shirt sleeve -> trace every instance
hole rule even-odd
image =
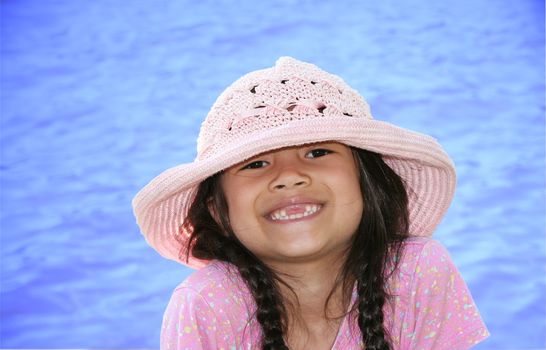
[[[228,323],[221,321],[217,316],[213,308],[202,295],[190,288],[186,287],[178,287],[173,293],[164,314],[161,331],[160,344],[160,350],[203,350],[224,348],[229,349],[228,345],[224,340],[230,337],[232,331]]]
[[[405,333],[402,337],[403,349],[422,350],[432,349],[437,350],[466,350],[488,337],[489,333],[479,313],[466,284],[447,251],[440,243],[434,240],[429,240],[423,247],[416,264],[412,284],[410,301],[404,322]]]

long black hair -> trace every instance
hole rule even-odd
[[[342,287],[342,303],[349,303],[355,282],[358,294],[358,298],[349,311],[353,315],[361,331],[363,344],[366,350],[392,350],[392,342],[384,324],[383,307],[390,298],[387,286],[387,281],[396,269],[404,239],[408,236],[408,195],[402,179],[387,165],[379,154],[358,148],[351,148],[357,163],[360,184],[364,205],[363,214],[340,274],[326,301],[325,308],[338,285]],[[189,253],[200,259],[215,259],[228,262],[234,265],[246,283],[254,298],[257,306],[256,317],[263,331],[262,349],[288,349],[284,337],[288,328],[287,301],[280,293],[279,282],[291,289],[277,274],[260,260],[237,239],[229,223],[227,203],[220,185],[220,172],[202,182],[195,195],[181,229],[192,229],[192,234],[186,246],[181,249],[181,259],[187,259]],[[218,223],[214,218],[210,206],[217,215]]]

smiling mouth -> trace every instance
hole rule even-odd
[[[283,209],[276,210],[269,214],[268,218],[274,221],[280,222],[300,219],[311,216],[319,212],[323,205],[321,204],[298,204],[281,208]]]

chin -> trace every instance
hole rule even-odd
[[[310,259],[317,256],[319,256],[323,252],[322,247],[314,246],[307,246],[303,247],[299,246],[297,247],[288,247],[279,250],[276,256],[279,261],[286,261],[286,262]]]

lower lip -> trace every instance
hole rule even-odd
[[[284,220],[278,219],[280,220],[275,220],[270,217],[271,216],[266,216],[267,220],[273,223],[280,224],[286,224],[298,222],[305,221],[313,219],[320,214],[322,210],[324,207],[324,205],[320,205],[320,206],[317,211],[312,214],[298,218]]]

